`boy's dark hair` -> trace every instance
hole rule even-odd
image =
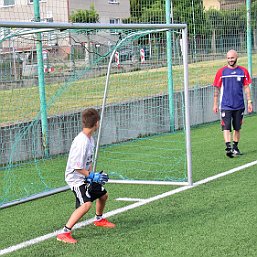
[[[98,121],[100,120],[100,116],[96,109],[92,108],[87,108],[89,109],[85,109],[82,113],[82,127],[85,128],[91,128],[95,126],[97,122]]]

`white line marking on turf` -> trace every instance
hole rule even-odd
[[[117,201],[128,201],[137,202],[144,201],[144,199],[136,198],[116,198]]]
[[[246,164],[232,169],[225,172],[221,173],[218,174],[202,180],[194,183],[194,186],[196,186],[207,183],[208,182],[212,181],[219,178],[236,172],[244,169],[248,168],[257,164],[257,160]]]
[[[160,199],[173,195],[177,193],[182,192],[187,190],[198,186],[209,182],[225,176],[236,172],[247,168],[253,166],[257,164],[257,160],[252,162],[227,171],[210,177],[194,183],[193,186],[186,186],[178,188],[150,198],[146,199],[140,201],[121,208],[108,212],[105,215],[106,218],[109,217],[116,215],[141,206]],[[54,237],[62,230],[59,230],[52,233],[47,234],[21,243],[4,249],[0,250],[0,255],[2,255],[13,252],[18,250],[41,242]],[[76,229],[92,224],[94,220],[94,218],[92,218],[85,221],[78,223],[74,226],[74,229]]]

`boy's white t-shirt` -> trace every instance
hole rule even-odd
[[[65,179],[66,183],[70,186],[71,190],[74,186],[79,186],[83,184],[85,180],[85,176],[76,171],[76,169],[87,169],[87,171],[92,163],[93,159],[94,148],[95,146],[93,137],[89,137],[81,131],[74,139],[71,145],[65,173]]]

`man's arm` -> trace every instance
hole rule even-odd
[[[245,86],[245,93],[247,101],[247,105],[248,113],[251,113],[253,110],[252,102],[251,97],[251,93],[249,85],[247,86]]]
[[[214,89],[214,97],[213,108],[213,112],[216,113],[217,113],[219,109],[218,107],[218,103],[220,91],[220,88],[215,86]]]

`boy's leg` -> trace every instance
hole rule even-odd
[[[107,220],[108,219],[103,218],[103,214],[107,199],[108,199],[108,193],[106,193],[106,194],[100,197],[96,200],[96,220],[94,221],[94,225],[96,226],[110,228],[114,228],[115,226],[116,225],[112,223]]]
[[[57,240],[62,241],[66,243],[75,243],[78,241],[71,237],[71,231],[74,225],[78,222],[81,217],[88,212],[92,205],[92,200],[90,195],[88,192],[88,186],[86,185],[81,185],[81,186],[73,188],[73,192],[76,198],[76,205],[77,209],[72,213],[68,221],[60,234],[57,235]]]
[[[67,243],[71,243],[72,244],[77,243],[77,240],[72,237],[71,234],[72,227],[78,222],[81,217],[88,212],[91,207],[92,203],[91,202],[87,202],[83,204],[78,208],[76,209],[75,210],[70,217],[67,223],[60,234],[57,235],[57,240],[60,241]]]
[[[104,210],[106,203],[106,202],[108,198],[108,193],[106,193],[106,194],[102,196],[96,200],[96,215],[103,215]]]
[[[71,228],[88,212],[92,205],[92,203],[91,202],[87,202],[83,204],[73,212],[68,221],[66,225],[66,227]]]

